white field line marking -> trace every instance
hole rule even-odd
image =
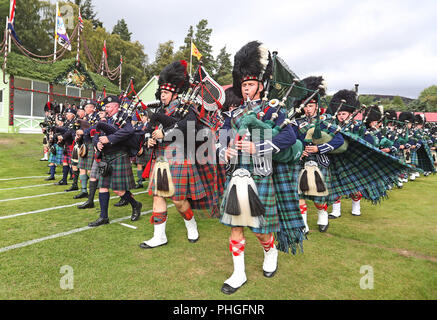
[[[76,206],[83,203],[83,200],[82,202],[78,202],[73,204],[60,206],[53,207],[49,208],[41,209],[33,211],[15,214],[7,216],[1,216],[0,219],[1,220],[12,218],[20,216],[26,215],[43,212],[72,207]],[[147,193],[147,191],[144,191],[136,193],[132,193],[133,195],[144,194],[142,193]],[[118,198],[118,196],[114,196],[109,199],[113,199]],[[93,201],[95,202],[99,202],[98,198]]]
[[[23,179],[27,179],[40,178],[45,178],[49,176],[47,175],[43,176],[36,176],[22,177],[8,178],[4,178],[0,179],[0,181],[7,181]]]
[[[43,186],[54,185],[54,183],[50,183],[46,184],[40,184],[27,186],[17,187],[8,188],[0,189],[0,191],[12,190],[19,189],[23,189],[37,187]]]
[[[0,249],[0,253],[32,245],[41,242],[48,240],[66,236],[91,229],[95,229],[94,228],[86,226],[81,228],[73,229],[69,231],[56,234],[41,238],[28,241],[9,246],[1,248]],[[131,218],[131,216],[127,216],[122,218],[121,218],[110,221],[110,224],[117,223]],[[141,215],[144,215],[152,212],[154,210],[147,210],[149,211],[142,212]],[[168,208],[175,206],[172,204],[167,206],[169,207]]]
[[[120,223],[120,225],[133,229],[137,229],[137,227],[136,226],[128,225],[130,224]]]
[[[30,196],[21,197],[17,198],[6,199],[0,200],[0,203],[3,202],[19,200],[29,199],[33,198],[49,196],[53,195],[62,194],[68,194],[64,191],[60,192],[58,192],[45,194]]]

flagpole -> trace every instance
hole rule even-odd
[[[58,20],[58,2],[56,2],[56,6],[55,21],[55,35],[54,52],[54,62],[56,59],[57,43],[57,34],[58,22],[57,24]]]
[[[80,54],[80,40],[81,26],[79,25],[78,31],[77,46],[77,55],[76,59],[77,61],[77,65],[79,65],[80,61],[79,52]],[[81,15],[80,14],[80,7],[79,9],[79,15],[78,20]],[[78,23],[80,24],[81,23],[80,20]]]
[[[192,38],[190,38],[191,47],[190,50],[190,80],[192,77],[192,47],[193,43],[192,42]]]

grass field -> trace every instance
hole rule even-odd
[[[42,135],[14,135],[0,134],[0,299],[231,299],[254,300],[269,299],[437,299],[437,291],[437,176],[422,177],[388,193],[389,199],[376,206],[362,200],[362,216],[356,218],[350,214],[351,206],[350,199],[342,202],[342,218],[332,220],[328,232],[323,234],[317,231],[315,207],[309,203],[309,225],[312,230],[304,244],[304,252],[294,256],[280,253],[278,273],[269,280],[262,275],[262,251],[255,237],[248,232],[245,255],[248,283],[233,296],[225,296],[220,291],[222,283],[232,272],[232,261],[228,248],[229,229],[214,219],[197,216],[200,240],[193,245],[186,240],[186,231],[183,221],[174,208],[170,208],[167,226],[168,246],[147,251],[139,248],[139,243],[152,237],[153,229],[149,221],[152,200],[142,189],[135,198],[143,203],[143,216],[136,222],[130,222],[131,207],[113,208],[117,198],[110,200],[110,218],[113,223],[93,229],[83,228],[98,217],[98,206],[94,209],[78,210],[74,204],[83,202],[72,198],[75,193],[63,193],[69,186],[55,186],[44,180],[47,170],[47,162],[40,162]],[[73,271],[73,289],[60,288]],[[360,284],[372,284],[367,281],[373,272],[373,288],[363,289]],[[34,176],[38,178],[4,180],[9,178]],[[133,229],[122,226],[119,221],[138,227]],[[70,273],[64,274],[63,266],[69,266]],[[34,243],[28,241],[42,239]]]

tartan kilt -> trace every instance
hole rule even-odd
[[[319,168],[328,189],[329,193],[327,196],[313,196],[300,194],[300,198],[302,199],[311,200],[316,203],[319,204],[323,204],[325,203],[330,204],[336,201],[335,200],[334,198],[333,200],[331,195],[333,192],[331,184],[331,174],[329,168],[330,167],[325,167],[319,164],[318,167]],[[299,168],[298,175],[300,172],[304,167],[306,161],[301,164],[298,163],[297,165]],[[292,169],[296,170],[296,167]]]
[[[93,160],[90,172],[90,178],[97,179],[99,179],[99,172],[98,168],[97,161]],[[93,158],[94,160],[94,155]]]
[[[135,157],[133,162],[137,164],[138,165],[146,166],[148,161],[150,157],[148,159],[147,156],[148,153],[146,151],[147,148],[144,147],[143,150],[143,154],[142,152],[141,156],[137,156]]]
[[[106,188],[119,191],[127,191],[134,188],[135,182],[129,157],[127,153],[122,151],[119,151],[113,154],[103,154],[102,161],[109,162],[112,168],[111,174],[106,177],[99,176],[99,188]]]
[[[211,210],[211,217],[219,217],[220,215],[219,211],[220,203],[224,190],[225,176],[226,174],[224,166],[219,164],[202,164],[204,165],[197,164],[198,172],[203,184],[206,193],[206,197],[198,200],[189,200],[192,209],[201,210]]]
[[[188,163],[188,160],[186,160],[182,163],[169,163],[171,173],[171,177],[175,188],[175,192],[171,199],[175,201],[179,201],[189,199],[194,200],[198,200],[203,198],[207,195],[200,176],[196,166],[197,165]],[[154,185],[154,181],[153,174],[156,161],[153,159],[151,169],[152,174],[149,180],[149,195],[153,195]]]
[[[274,163],[273,169],[274,167],[273,179],[279,219],[280,229],[276,234],[276,238],[278,242],[278,249],[286,253],[296,253],[298,246],[302,252],[303,251],[303,247],[302,243],[304,238],[303,230],[305,226],[299,207],[298,180],[300,166],[291,165],[280,163]]]
[[[55,155],[50,152],[49,155],[49,163],[60,164],[62,163],[63,155],[63,148],[62,148],[56,144],[54,145],[56,149],[56,153]]]
[[[66,146],[64,149],[62,161],[62,163],[66,163],[70,165],[71,163],[72,150],[71,146]]]
[[[417,167],[419,164],[419,160],[417,152],[417,149],[410,149],[411,163],[411,165],[413,165]]]
[[[91,170],[92,168],[93,163],[94,159],[94,148],[92,143],[88,143],[90,144],[86,144],[87,150],[87,156],[83,158],[79,156],[78,168],[80,169],[87,170]]]
[[[258,233],[266,234],[280,231],[280,224],[275,193],[275,189],[272,175],[265,177],[251,175],[256,185],[258,192],[258,196],[265,209],[264,222],[262,227],[258,228],[249,227],[253,232]],[[225,211],[226,205],[226,194],[229,192],[228,187],[230,181],[232,177],[227,175],[225,186],[225,196],[222,201],[220,208],[220,215],[221,213],[220,222],[223,224],[232,227],[238,227],[236,226],[232,226],[223,222],[222,219]],[[239,168],[243,168],[251,171],[252,166],[248,165],[240,165]]]

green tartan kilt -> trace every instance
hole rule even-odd
[[[410,149],[411,163],[413,165],[417,167],[419,164],[419,160],[418,156],[417,151],[416,149]]]
[[[255,228],[249,227],[253,232],[258,233],[267,234],[272,232],[276,232],[280,231],[279,215],[278,214],[277,203],[275,195],[275,191],[274,184],[272,176],[263,177],[257,176],[252,175],[254,181],[257,187],[258,192],[258,196],[264,207],[266,211],[264,217],[265,222],[263,226],[259,228]],[[223,224],[232,227],[238,227],[236,226],[232,226],[223,222],[222,219],[226,206],[226,197],[224,197],[221,204],[220,211],[221,216],[220,221]],[[228,176],[226,180],[225,187],[225,196],[228,192],[227,188],[231,179],[231,176]],[[242,165],[238,168],[243,168],[251,171],[251,165]]]
[[[90,178],[97,179],[95,180],[99,179],[99,173],[98,166],[96,161],[93,161],[90,172]]]
[[[87,150],[87,156],[83,158],[79,156],[78,167],[80,169],[87,170],[91,170],[94,159],[94,148],[92,143],[88,144],[86,144]]]
[[[62,148],[56,144],[54,145],[56,149],[56,154],[51,154],[53,153],[49,152],[49,163],[60,164],[62,163],[63,155],[63,148]]]
[[[303,230],[305,226],[299,207],[298,178],[300,167],[292,164],[274,163],[274,170],[273,177],[276,201],[280,224],[280,231],[275,235],[278,242],[278,249],[287,253],[290,251],[295,254],[299,246],[302,252],[303,250],[302,244],[304,237]]]
[[[113,154],[108,155],[103,153],[102,161],[105,161],[111,164],[112,169],[111,174],[105,177],[99,176],[99,188],[106,188],[114,190],[121,191],[125,190],[127,191],[134,188],[135,182],[129,156],[126,152],[120,151]]]
[[[134,161],[137,165],[141,165],[143,166],[147,165],[147,163],[150,158],[149,156],[147,159],[147,155],[148,153],[146,151],[147,148],[144,147],[143,150],[143,154],[142,152],[141,156],[136,156]]]
[[[319,168],[328,189],[329,193],[327,196],[312,196],[300,194],[300,199],[310,200],[318,204],[323,204],[325,203],[330,204],[334,202],[335,202],[335,200],[331,195],[333,194],[333,190],[331,184],[331,174],[328,167],[325,167],[319,164],[318,167]],[[303,164],[297,164],[299,167],[299,173],[304,167],[305,163],[301,163]]]

